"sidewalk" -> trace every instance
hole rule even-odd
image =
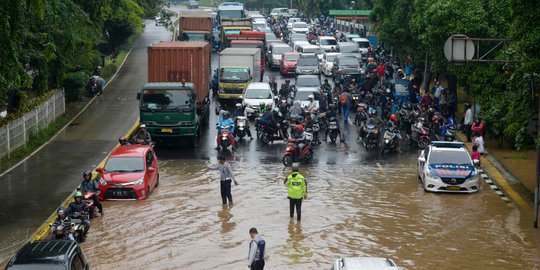
[[[535,171],[534,158],[531,165],[529,161],[525,162],[512,160],[508,164],[512,167],[506,167],[499,161],[502,156],[498,156],[498,154],[509,154],[516,153],[516,151],[510,151],[502,149],[502,151],[495,151],[491,152],[486,146],[486,153],[482,156],[481,165],[484,173],[488,174],[491,178],[501,190],[505,194],[509,197],[522,209],[532,209],[533,203],[533,193],[525,187],[521,180],[513,175],[513,170],[519,171],[518,166],[527,170],[524,172],[518,172],[521,174],[530,173],[532,170],[532,179],[534,180]],[[457,134],[457,139],[464,142],[470,152],[472,149],[472,143],[466,142],[466,137],[463,133],[459,132]],[[496,146],[493,147],[495,150]]]

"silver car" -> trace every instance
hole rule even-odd
[[[292,52],[292,48],[286,44],[282,43],[274,43],[269,46],[267,54],[268,65],[272,68],[279,68],[280,64],[281,55],[286,52]]]
[[[313,53],[311,54],[301,54],[297,62],[296,69],[296,74],[301,75],[320,75],[319,58]]]

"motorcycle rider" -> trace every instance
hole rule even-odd
[[[284,139],[286,138],[280,128],[281,114],[279,108],[275,108],[270,111],[268,111],[264,113],[259,121],[259,123],[266,125],[267,127],[271,129],[274,135],[277,131],[283,140]]]
[[[238,103],[237,102],[235,112],[234,110],[233,115],[235,126],[237,123],[237,119],[235,119],[239,116],[242,116],[247,118],[247,115],[244,108],[241,103]],[[249,121],[245,121],[245,125],[246,133],[250,139],[251,140],[253,140],[249,125]],[[260,103],[263,104],[265,103]]]
[[[131,144],[127,139],[125,136],[123,136],[119,138],[119,144],[122,145],[131,145]]]
[[[141,124],[138,131],[133,137],[135,143],[140,144],[144,144],[148,145],[152,143],[152,141],[150,133],[147,131],[146,126],[145,124]]]
[[[336,123],[337,123],[337,119],[338,115],[336,110],[336,106],[334,104],[330,104],[328,109],[325,115],[327,120],[325,132],[325,136],[323,139],[323,141],[327,141],[327,139],[329,132],[329,128],[328,130],[329,123],[332,118],[335,118]],[[337,131],[340,137],[340,140],[343,140],[342,134],[341,133],[340,128],[338,124],[336,124],[337,127]]]
[[[95,206],[99,209],[99,213],[103,215],[103,210],[102,205],[99,201],[98,196],[101,192],[96,181],[92,180],[91,177],[92,175],[90,171],[85,171],[83,174],[83,180],[80,185],[80,189],[83,194],[90,192],[94,193],[94,194],[90,199],[94,200],[93,201]],[[90,209],[91,211],[94,209]]]
[[[307,144],[306,139],[304,133],[304,126],[300,124],[299,124],[294,127],[294,132],[292,132],[291,137],[297,141],[298,148],[300,151],[298,152],[302,152],[304,148]]]
[[[368,118],[368,116],[366,112],[365,111],[365,104],[363,103],[359,103],[357,109],[357,113],[355,117],[355,124],[361,126]]]
[[[303,116],[304,115],[304,111],[301,107],[301,102],[297,100],[296,100],[290,110],[290,113],[291,117],[299,116]]]
[[[452,128],[456,127],[455,126],[453,118],[451,117],[447,114],[446,113],[443,117],[443,122],[441,130],[441,134],[444,141],[445,138],[447,129]]]
[[[308,99],[309,103],[308,104],[305,108],[305,112],[309,114],[310,113],[315,110],[318,109],[317,103],[314,100],[314,95],[308,95]]]
[[[88,219],[89,208],[87,204],[83,201],[83,197],[81,192],[80,191],[76,191],[73,197],[74,201],[70,204],[67,211],[67,215],[71,218],[74,219],[79,219],[81,220],[81,224],[85,226],[86,228],[84,234],[86,235],[90,228],[90,222]]]
[[[217,145],[216,150],[219,150],[220,145],[219,143],[221,128],[222,127],[228,126],[229,127],[229,131],[228,138],[234,150],[236,149],[236,145],[235,140],[233,134],[234,134],[235,126],[233,120],[229,117],[230,115],[228,111],[224,111],[223,113],[222,111],[222,116],[218,121],[216,124],[216,128],[218,132],[218,135],[216,141]]]
[[[328,79],[324,79],[324,82],[322,86],[321,85],[321,89],[325,90],[324,91],[324,93],[328,93],[331,92],[332,88],[332,87],[329,82]]]
[[[393,114],[391,114],[388,121],[387,128],[388,128],[396,135],[397,143],[396,147],[398,152],[401,153],[401,144],[402,138],[400,133],[398,119],[397,115]]]
[[[56,235],[57,229],[61,226],[67,226],[67,224],[71,224],[71,219],[66,214],[66,210],[62,207],[60,207],[57,211],[57,217],[55,221],[50,225],[50,231],[54,238]],[[73,234],[69,231],[71,230],[66,230],[67,238],[70,240],[75,241]]]

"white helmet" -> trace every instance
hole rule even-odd
[[[314,99],[314,95],[310,95],[309,94],[308,99]]]
[[[140,127],[141,128],[146,128],[146,125],[145,124],[141,124]]]
[[[242,104],[240,103],[236,103],[236,107],[242,107]]]

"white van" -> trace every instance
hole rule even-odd
[[[302,54],[316,54],[319,60],[320,61],[321,61],[323,54],[324,51],[320,49],[320,47],[315,45],[309,44],[302,44],[298,46],[297,47],[296,51]]]
[[[356,43],[358,46],[363,58],[367,58],[367,56],[368,48],[370,47],[370,43],[368,39],[364,38],[353,38],[351,41]]]

